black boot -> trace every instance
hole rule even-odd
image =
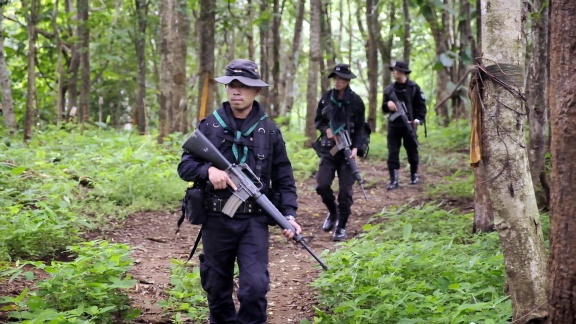
[[[389,170],[390,176],[390,182],[387,187],[387,190],[391,190],[395,189],[399,187],[398,178],[398,170],[396,169],[391,169]]]
[[[418,173],[411,173],[410,179],[411,179],[410,183],[413,184],[417,184],[419,181],[419,177]]]
[[[339,241],[345,240],[347,237],[345,229],[341,228],[342,227],[337,227],[333,235],[333,236],[332,240],[336,242]]]
[[[335,228],[338,222],[338,214],[336,213],[327,212],[327,216],[323,224],[322,228],[325,232],[329,232]]]

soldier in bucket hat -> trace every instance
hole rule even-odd
[[[387,144],[389,153],[387,163],[390,176],[390,182],[387,187],[388,191],[399,187],[399,180],[398,171],[400,167],[400,149],[403,144],[407,152],[410,169],[410,184],[417,184],[419,180],[418,168],[419,164],[418,143],[412,135],[417,132],[417,126],[425,121],[426,114],[427,110],[425,97],[419,85],[407,77],[411,72],[407,63],[402,61],[396,61],[389,67],[395,81],[384,89],[384,100],[382,106],[383,113],[390,113],[391,116],[403,107],[397,107],[393,99],[390,95],[393,92],[398,100],[403,103],[406,110],[405,114],[409,125],[412,129],[407,129],[406,125],[401,118],[389,119],[388,121]]]
[[[361,141],[365,119],[365,106],[363,101],[351,88],[349,84],[356,76],[351,70],[349,65],[340,63],[336,65],[327,77],[334,81],[334,87],[325,93],[318,104],[315,120],[316,129],[320,131],[320,136],[314,146],[320,158],[320,162],[316,176],[317,185],[316,189],[328,211],[326,218],[322,226],[323,230],[327,232],[334,231],[332,241],[341,241],[347,238],[345,230],[353,202],[353,186],[355,181],[352,170],[345,157],[343,150],[333,156],[330,151],[335,144],[334,134],[342,130],[348,130],[351,138],[352,157],[356,158],[358,149],[356,145]],[[337,173],[340,189],[336,198],[331,187]]]
[[[185,151],[178,167],[179,176],[186,181],[190,181],[204,193],[199,202],[206,210],[201,230],[204,253],[200,255],[200,271],[202,287],[206,291],[210,313],[210,323],[267,323],[267,293],[270,288],[268,268],[269,252],[269,219],[265,212],[250,198],[239,207],[233,218],[222,213],[222,208],[232,193],[229,188],[236,190],[234,184],[225,171],[218,169],[200,157]],[[217,110],[200,122],[198,128],[231,163],[246,163],[260,179],[263,185],[261,189],[278,208],[299,234],[302,229],[295,221],[297,206],[297,195],[293,172],[282,135],[276,124],[268,118],[263,107],[255,100],[262,87],[269,86],[261,78],[256,63],[245,59],[235,59],[227,65],[225,75],[214,80],[226,86],[227,101]],[[240,306],[236,311],[232,294],[234,289],[234,265],[237,260],[239,271],[239,286],[237,296]],[[295,235],[290,230],[283,230],[283,235],[289,239]],[[277,194],[277,200],[272,197],[272,187]]]

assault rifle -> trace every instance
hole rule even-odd
[[[336,145],[329,151],[333,156],[343,149],[345,158],[352,170],[354,178],[358,183],[361,189],[365,199],[368,200],[366,193],[363,186],[364,182],[362,178],[355,159],[351,157],[352,153],[350,148],[351,144],[349,133],[347,130],[343,129],[333,136],[335,136]]]
[[[389,115],[389,120],[393,121],[399,117],[402,119],[404,125],[408,131],[410,136],[418,147],[419,143],[415,129],[410,123],[408,119],[407,113],[407,109],[405,103],[400,101],[391,86],[386,93],[389,97],[395,104],[397,108],[397,111]]]
[[[187,151],[193,153],[207,161],[211,162],[215,167],[221,170],[225,170],[237,188],[222,209],[223,214],[233,217],[239,206],[249,198],[253,199],[282,229],[290,229],[294,234],[293,239],[304,247],[322,267],[325,271],[329,269],[308,246],[301,235],[297,234],[295,229],[282,214],[272,203],[267,196],[259,192],[263,185],[247,164],[233,164],[228,161],[205,136],[200,130],[195,130],[182,146]]]

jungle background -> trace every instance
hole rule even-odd
[[[0,148],[0,321],[32,323],[205,323],[207,308],[195,261],[184,262],[199,228],[185,223],[178,235],[174,233],[186,184],[176,174],[182,144],[199,120],[225,100],[224,88],[212,81],[234,57],[257,61],[263,79],[270,84],[258,99],[282,129],[298,183],[300,206],[298,216],[305,238],[331,269],[323,271],[306,252],[282,239],[277,229],[271,229],[269,323],[572,323],[576,317],[569,295],[576,283],[576,255],[571,251],[574,202],[572,177],[574,113],[573,83],[576,6],[568,1],[390,0],[386,1],[174,0],[151,1],[89,0],[0,0],[0,66],[2,137]],[[331,87],[326,75],[336,63],[349,63],[358,77],[350,85],[367,103],[366,117],[373,131],[368,159],[359,161],[369,200],[356,191],[349,241],[336,244],[319,228],[325,213],[314,190],[314,173],[319,161],[309,144],[318,136],[312,122],[320,94]],[[401,189],[387,192],[386,116],[380,111],[384,87],[392,81],[389,68],[395,59],[409,62],[413,78],[423,89],[427,99],[426,134],[420,126],[422,184],[409,187],[405,167],[401,171]]]

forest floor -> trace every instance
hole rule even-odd
[[[175,234],[176,222],[180,215],[179,207],[172,210],[139,213],[128,216],[123,223],[114,230],[89,236],[94,239],[99,238],[119,243],[128,243],[133,249],[132,257],[136,260],[130,274],[139,282],[130,292],[132,306],[140,309],[142,313],[136,323],[170,323],[170,316],[165,314],[157,303],[165,299],[171,271],[171,259],[186,260],[200,227],[184,223],[179,234]],[[313,320],[316,303],[314,290],[308,285],[318,277],[322,270],[315,260],[301,247],[290,243],[282,236],[278,228],[270,228],[270,263],[271,289],[268,295],[268,322],[273,324],[298,323],[303,319]],[[347,228],[348,238],[356,237],[362,230],[362,226],[370,222],[370,218],[387,207],[403,205],[409,201],[425,202],[424,189],[427,183],[432,183],[441,180],[441,175],[426,174],[426,166],[421,167],[421,182],[416,185],[409,185],[409,174],[404,170],[400,170],[400,189],[387,191],[386,186],[389,180],[385,161],[368,159],[359,161],[358,165],[367,181],[366,192],[369,200],[365,200],[359,187],[355,185],[355,200]],[[297,222],[302,226],[302,233],[311,249],[319,256],[324,250],[333,251],[343,246],[332,241],[332,232],[326,233],[320,228],[326,214],[326,210],[315,191],[315,179],[311,178],[298,184],[299,206]],[[5,286],[0,291],[4,295],[17,295],[22,288],[15,281],[10,287]],[[195,265],[199,264],[196,255],[191,261]],[[338,187],[336,179],[334,187]]]

